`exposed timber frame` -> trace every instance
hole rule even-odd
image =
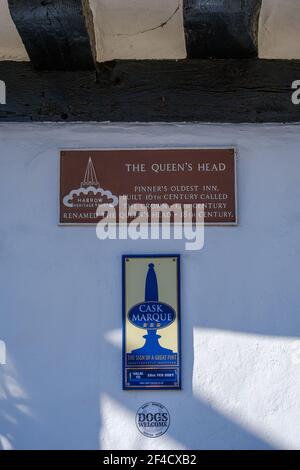
[[[96,55],[93,20],[88,0],[8,0],[11,15],[21,37],[33,66],[37,69],[44,70],[92,70],[95,66]]]
[[[258,25],[262,2],[261,0],[183,0],[184,25],[186,41],[187,53],[188,58],[255,58],[258,54]]]
[[[265,60],[247,59],[201,60],[196,59],[176,61],[117,61],[100,65],[98,72],[81,71],[71,72],[35,71],[29,63],[0,62],[0,78],[6,83],[7,93],[7,105],[0,105],[0,121],[52,121],[173,122],[231,122],[235,123],[248,122],[300,122],[300,107],[292,103],[292,83],[300,77],[300,61]]]

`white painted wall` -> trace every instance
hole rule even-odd
[[[300,448],[300,320],[299,313],[300,165],[299,160],[300,126],[169,125],[27,124],[0,124],[0,190],[1,212],[0,237],[0,282],[1,294],[0,339],[6,342],[8,364],[0,367],[0,447],[20,449],[103,449],[120,448],[165,449],[172,448],[227,449]],[[183,252],[183,242],[99,242],[92,227],[61,227],[57,225],[58,147],[223,146],[237,145],[240,226],[236,227],[210,227],[206,229],[205,249],[199,253]],[[183,390],[170,392],[121,391],[121,293],[120,258],[123,253],[175,252],[182,253]],[[158,400],[169,409],[172,423],[167,434],[157,439],[146,439],[136,429],[134,419],[138,406],[150,400]]]
[[[259,34],[258,38],[259,48],[259,57],[269,59],[300,59],[300,4],[299,0],[263,0],[259,26]]]
[[[89,0],[94,16],[98,61],[117,59],[178,59],[186,57],[186,52],[183,23],[182,0],[156,0],[151,2],[143,0]],[[273,59],[300,59],[300,0],[263,0],[259,24],[258,47],[260,58]],[[162,28],[154,28],[170,17],[177,7],[179,8],[175,16]]]
[[[20,36],[11,17],[8,6],[8,0],[0,0],[0,60],[28,61],[29,59],[26,51]]]
[[[97,48],[97,60],[102,61],[117,59],[178,59],[186,57],[186,50],[184,34],[182,0],[125,0],[90,0],[90,5],[94,16],[95,32]],[[300,0],[263,0],[259,28],[259,57],[269,59],[300,59]],[[0,0],[0,60],[28,60],[28,56],[18,33],[11,18],[8,7],[8,0]]]
[[[146,0],[127,0],[126,2],[118,0],[89,0],[94,15],[94,19],[97,48],[97,57],[100,62],[108,60],[119,59],[178,59],[186,57],[186,53],[183,23],[182,0],[154,0],[150,2]]]

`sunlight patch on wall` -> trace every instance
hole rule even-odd
[[[9,437],[4,435],[0,434],[0,450],[13,450],[13,447],[11,441],[10,442]]]
[[[300,412],[298,404],[298,392],[300,384],[300,363],[299,359],[300,341],[293,338],[268,337],[224,331],[194,328],[194,357],[193,388],[195,396],[211,405],[221,413],[251,432],[257,435],[277,448],[291,449],[300,447]]]
[[[8,356],[6,365],[0,367],[0,450],[13,450],[16,446],[16,437],[19,431],[20,422],[23,422],[24,417],[32,417],[32,413],[28,405],[28,399],[27,394],[19,381],[15,365],[13,363],[12,359]]]
[[[114,329],[116,330],[111,330],[105,333],[105,340],[113,346],[121,350],[122,346],[122,330],[120,329]]]

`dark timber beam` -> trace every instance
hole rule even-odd
[[[47,70],[92,70],[96,59],[95,50],[94,31],[92,15],[89,8],[88,0],[8,0],[11,15],[20,34],[28,54],[35,68]]]
[[[262,0],[183,0],[184,12],[184,23],[188,58],[252,58],[257,57],[257,45],[258,23]]]
[[[97,81],[95,72],[41,72],[33,70],[29,63],[7,62],[0,62],[0,79],[6,82],[7,97],[7,105],[0,105],[0,121],[62,121],[185,122],[300,122],[300,106],[292,104],[292,83],[300,77],[300,61],[262,60],[251,59],[201,60],[194,59],[178,61],[118,61],[102,65]]]

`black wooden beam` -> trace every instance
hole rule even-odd
[[[188,58],[256,58],[258,53],[257,49],[258,23],[262,0],[183,0],[184,12],[184,23]]]
[[[20,34],[28,54],[35,68],[50,70],[92,70],[96,59],[95,54],[94,28],[91,14],[87,0],[8,0],[11,15]]]
[[[300,122],[300,106],[294,106],[291,100],[292,92],[292,82],[300,78],[300,61],[262,60],[196,60],[176,61],[118,61],[102,65],[97,80],[95,72],[42,72],[33,70],[29,63],[0,62],[0,79],[6,82],[7,94],[7,105],[0,105],[0,121],[71,121],[184,122]]]

